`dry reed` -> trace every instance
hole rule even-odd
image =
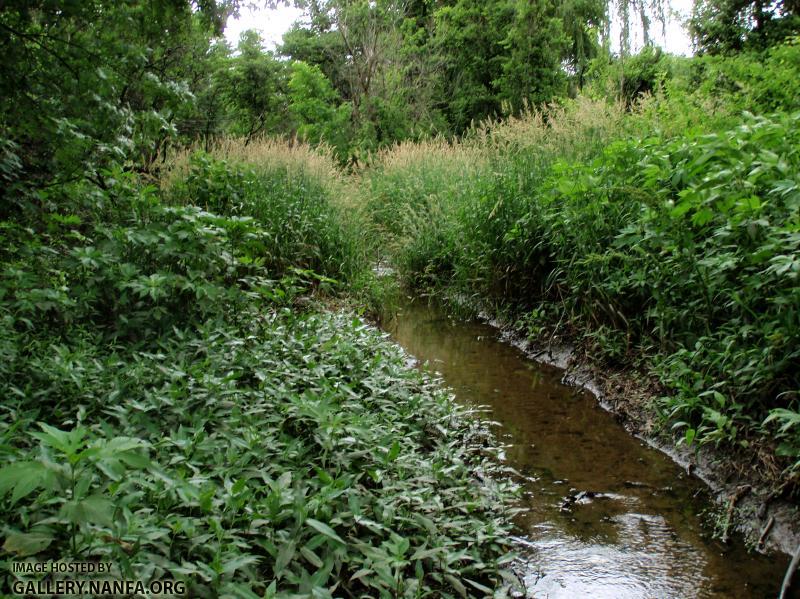
[[[332,201],[345,208],[355,208],[355,195],[352,189],[353,181],[345,176],[329,148],[323,145],[314,147],[304,142],[280,138],[261,137],[252,140],[248,143],[244,138],[223,138],[215,141],[208,149],[208,154],[213,158],[237,164],[244,164],[265,172],[285,171],[290,177],[300,176],[309,178],[326,189]],[[168,165],[161,175],[161,186],[166,189],[185,178],[189,172],[191,156],[202,148],[198,145],[176,151],[168,160]]]

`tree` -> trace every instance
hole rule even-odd
[[[530,105],[536,105],[549,101],[563,89],[565,74],[561,67],[561,61],[567,45],[567,40],[563,30],[562,22],[556,15],[553,5],[545,0],[517,0],[512,21],[505,37],[500,44],[504,51],[500,62],[501,76],[492,83],[497,87],[497,97],[508,103],[515,113]]]
[[[0,49],[5,61],[0,76],[0,127],[3,147],[17,158],[10,162],[18,165],[13,182],[4,187],[5,196],[18,206],[30,199],[39,200],[35,190],[85,178],[105,187],[104,172],[112,165],[146,169],[164,147],[164,141],[176,135],[174,116],[192,97],[186,82],[193,56],[206,47],[213,36],[219,34],[226,14],[234,5],[205,1],[196,12],[187,0],[109,1],[9,0],[0,8]]]
[[[311,24],[308,28],[296,27],[285,36],[281,52],[293,58],[319,67],[340,94],[344,102],[350,103],[353,156],[413,135],[418,123],[429,123],[430,110],[420,107],[419,97],[410,78],[423,71],[408,67],[415,62],[406,51],[404,3],[394,0],[371,1],[367,0],[329,0],[307,3]]]
[[[343,41],[339,33],[331,28],[330,19],[318,17],[315,21],[312,17],[310,27],[297,23],[288,31],[284,34],[282,42],[278,49],[278,53],[293,60],[305,62],[306,64],[318,66],[337,91],[345,98],[348,92],[348,84],[345,78],[345,68],[346,52]]]
[[[406,138],[434,134],[461,134],[474,122],[501,114],[503,105],[516,112],[526,106],[550,101],[566,91],[566,81],[572,76],[581,86],[588,64],[598,54],[600,32],[607,20],[605,0],[404,0],[308,0],[304,2],[311,24],[294,27],[285,37],[280,53],[319,68],[346,102],[352,103],[352,126],[357,144],[364,152]]]
[[[187,105],[177,118],[179,134],[188,139],[203,140],[207,151],[212,140],[228,131],[231,119],[227,87],[226,75],[231,62],[231,49],[225,41],[217,41],[208,48],[203,56],[198,59],[197,71],[188,84],[196,101]]]
[[[584,86],[586,73],[592,60],[598,56],[601,48],[599,38],[608,21],[608,8],[605,0],[566,0],[560,3],[559,12],[567,42],[564,62],[579,88]]]
[[[712,54],[738,52],[748,49],[761,49],[780,43],[788,37],[800,34],[800,0],[696,0],[690,26],[698,50]]]
[[[301,61],[295,61],[291,66],[291,77],[288,84],[289,94],[289,110],[295,120],[299,137],[313,144],[324,142],[329,143],[335,150],[340,160],[345,161],[348,155],[349,135],[348,126],[350,118],[350,104],[340,103],[340,97],[318,66],[307,64]]]
[[[228,68],[221,72],[222,84],[232,112],[233,124],[230,129],[233,134],[245,136],[247,143],[255,136],[265,131],[276,132],[285,132],[286,114],[286,96],[288,79],[285,64],[277,59],[272,52],[265,52],[260,35],[254,29],[242,33],[238,47],[239,55],[231,58]]]
[[[500,102],[495,89],[495,81],[502,68],[503,41],[507,25],[513,20],[514,9],[507,0],[458,0],[451,4],[438,8],[435,14],[435,30],[432,48],[442,59],[443,95],[444,110],[456,133],[463,133],[473,122],[497,114],[500,110]]]

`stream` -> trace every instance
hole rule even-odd
[[[519,530],[519,551],[526,559],[525,582],[529,596],[556,598],[600,598],[777,597],[789,557],[748,553],[741,539],[734,537],[728,546],[712,539],[701,512],[710,505],[708,489],[665,455],[629,433],[587,392],[561,384],[562,371],[530,360],[519,349],[500,341],[499,331],[483,323],[452,321],[443,311],[419,302],[403,304],[394,320],[385,324],[386,330],[406,351],[444,379],[460,403],[487,408],[485,417],[501,424],[495,431],[505,448],[505,462],[523,475],[522,514],[515,519]]]

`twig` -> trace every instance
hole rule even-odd
[[[744,485],[737,488],[737,490],[731,495],[727,511],[725,523],[721,540],[724,543],[728,543],[729,539],[729,532],[732,521],[734,511],[736,504],[741,498],[744,495],[751,489],[750,485]]]
[[[764,549],[765,542],[768,535],[775,522],[775,517],[771,515],[767,523],[764,527],[762,531],[757,544],[757,548],[760,550]]]
[[[785,599],[791,587],[792,578],[795,571],[800,563],[800,544],[799,544],[795,551],[793,558],[787,569],[782,585],[779,599]]]

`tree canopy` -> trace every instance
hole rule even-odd
[[[25,180],[28,186],[68,180],[84,172],[102,186],[104,169],[115,163],[147,172],[156,169],[171,144],[200,141],[206,145],[220,135],[282,135],[331,144],[342,162],[358,161],[377,149],[399,141],[435,135],[459,136],[474,123],[557,101],[585,86],[590,73],[600,73],[599,65],[616,60],[609,50],[608,27],[612,14],[624,25],[620,53],[626,55],[632,22],[638,20],[650,44],[649,23],[663,16],[667,8],[661,0],[410,0],[296,0],[308,18],[295,24],[277,48],[269,52],[256,32],[245,32],[234,49],[221,36],[227,18],[240,9],[239,1],[142,0],[73,2],[65,0],[14,1],[5,4],[0,12],[0,47],[6,59],[0,82],[4,91],[0,104],[4,177],[10,182]],[[725,53],[768,48],[799,32],[798,1],[697,0],[691,27],[700,52]],[[619,95],[627,99],[653,89],[655,72],[620,78]],[[651,59],[645,57],[627,61],[634,71]],[[290,2],[264,2],[269,7]]]
[[[714,53],[725,53],[738,52],[749,49],[763,49],[781,42],[790,37],[800,34],[800,2],[796,0],[696,0],[691,21],[691,28],[699,51]]]

